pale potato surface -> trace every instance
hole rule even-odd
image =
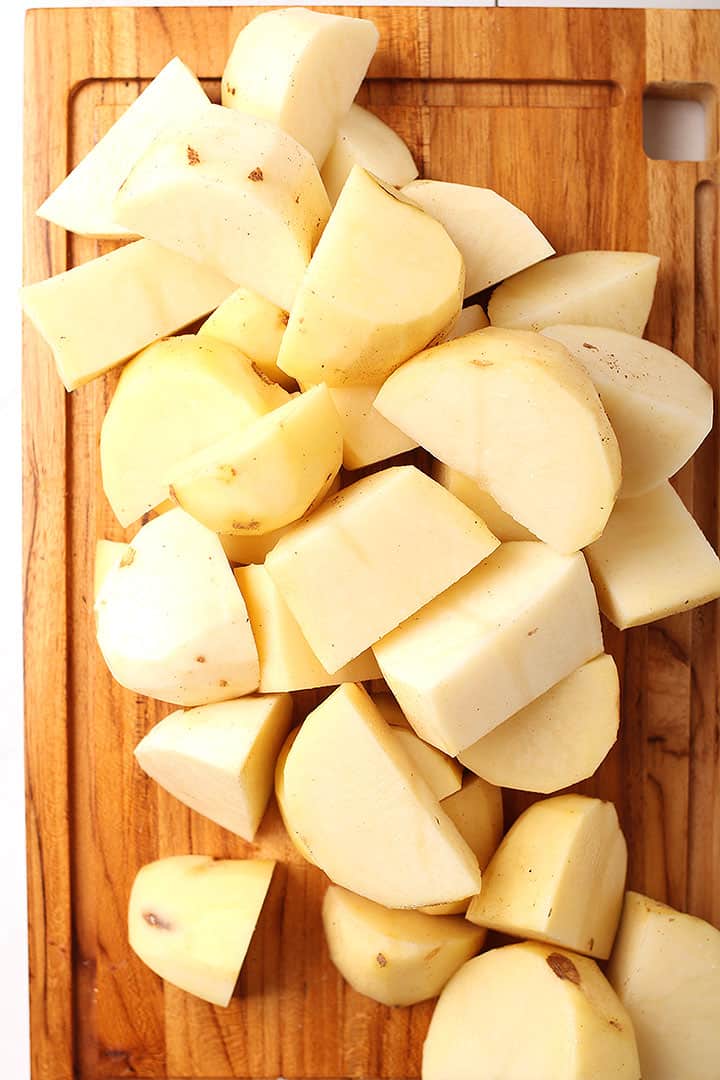
[[[344,386],[330,388],[330,394],[340,416],[343,435],[343,464],[346,469],[354,470],[379,461],[383,461],[416,448],[416,443],[382,416],[373,406],[380,386]]]
[[[283,334],[290,314],[252,289],[242,287],[237,289],[221,303],[198,330],[198,337],[210,336],[235,346],[254,362],[262,373],[289,391],[296,389],[296,382],[279,369],[276,362]]]
[[[396,132],[373,113],[354,103],[340,122],[335,140],[321,170],[321,175],[331,202],[335,205],[344,184],[354,165],[358,165],[387,183],[400,188],[418,175],[417,167],[407,146]]]

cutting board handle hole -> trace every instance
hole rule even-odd
[[[718,151],[718,108],[716,87],[707,83],[679,82],[649,83],[645,88],[643,96],[643,142],[646,155],[651,159],[671,161],[706,161],[714,158]]]

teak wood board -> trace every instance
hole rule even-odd
[[[97,438],[116,374],[66,396],[40,337],[27,325],[24,350],[25,624],[28,859],[33,1080],[112,1080],[135,1078],[417,1078],[431,1004],[390,1011],[352,992],[329,963],[318,914],[325,879],[293,855],[272,805],[255,846],[245,844],[175,802],[139,771],[131,754],[138,739],[170,709],[114,686],[94,643],[91,574],[96,537],[124,538],[101,493]],[[524,208],[560,251],[593,248],[650,250],[663,259],[647,336],[687,357],[717,389],[719,249],[718,159],[699,164],[649,161],[642,150],[641,98],[646,83],[720,84],[720,14],[709,12],[382,8],[337,8],[374,18],[382,37],[362,98],[407,139],[425,176],[492,187]],[[718,609],[711,606],[623,634],[607,626],[606,640],[623,674],[623,725],[619,743],[584,790],[614,800],[630,846],[630,886],[720,923],[720,773]],[[248,8],[33,10],[27,20],[25,130],[25,281],[36,281],[93,257],[108,246],[68,235],[34,217],[35,208],[168,59],[178,53],[217,96],[219,77],[236,33],[259,9]],[[163,855],[193,851],[241,857],[257,850],[282,858],[230,1009],[217,1009],[163,984],[132,955],[126,940],[126,905],[131,882],[141,864]],[[717,429],[676,483],[713,545],[718,543],[718,440]],[[530,799],[516,792],[505,799],[510,820]],[[717,148],[717,105],[708,115]]]

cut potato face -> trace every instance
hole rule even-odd
[[[482,893],[472,900],[466,916],[471,922],[519,937],[528,937],[601,959],[609,957],[620,916],[627,864],[627,849],[613,804],[575,794],[546,799],[529,807],[509,830],[484,872]]]
[[[239,697],[257,689],[259,678],[258,657],[245,605],[217,536],[177,508],[145,524],[136,535],[121,561],[107,573],[95,604],[97,640],[105,660],[116,681],[132,691],[183,706],[192,706]]]
[[[480,888],[480,873],[474,855],[438,803],[424,779],[415,770],[367,694],[355,684],[343,684],[307,717],[290,749],[284,767],[284,807],[292,830],[299,835],[316,863],[337,884],[388,907],[403,908],[457,900],[475,894]]]
[[[488,312],[492,326],[538,331],[555,324],[577,324],[612,328],[641,337],[652,305],[659,264],[658,256],[643,253],[610,251],[584,251],[555,257],[516,274],[497,288],[490,300]]]
[[[301,690],[338,685],[344,682],[358,682],[381,677],[372,651],[368,650],[334,673],[327,671],[316,657],[265,567],[261,565],[250,565],[236,569],[235,576],[246,603],[260,660],[260,693]]]
[[[340,125],[350,108],[377,46],[379,32],[370,20],[335,15],[296,7],[262,13],[254,18],[240,31],[224,71],[222,81],[222,104],[230,109],[240,110],[276,124],[304,146],[321,166],[327,157]]]
[[[620,629],[643,624],[702,605],[720,596],[720,560],[674,489],[666,482],[653,491],[634,499],[619,500],[602,536],[586,550],[586,554],[602,612]]]
[[[423,739],[454,756],[528,704],[576,668],[602,651],[602,638],[596,598],[583,556],[564,556],[539,543],[515,542],[505,544],[481,565],[373,646],[381,671],[413,728]]]
[[[288,402],[290,396],[279,386],[269,383],[237,349],[220,341],[188,335],[159,342],[138,355],[123,371],[102,426],[100,448],[104,491],[119,522],[126,526],[167,499],[173,471],[199,451],[226,435],[245,427],[265,413]]]
[[[267,860],[219,860],[203,855],[182,855],[162,859],[144,866],[135,878],[129,902],[128,927],[130,946],[142,961],[164,980],[202,999],[223,1007],[229,1004],[268,890],[275,863]]]
[[[105,539],[99,539],[96,544],[94,571],[94,596],[97,597],[108,573],[120,560],[126,552],[128,547],[126,543],[113,541]]]
[[[442,226],[409,201],[356,165],[346,182],[298,292],[277,360],[281,368],[304,385],[325,382],[330,386],[379,385],[395,368],[449,330],[461,307],[464,276],[462,257]]]
[[[241,287],[228,296],[198,330],[198,337],[209,336],[237,347],[256,364],[259,371],[291,392],[296,388],[295,381],[279,369],[276,363],[281,341],[289,316],[287,312],[251,289]]]
[[[237,284],[251,288],[288,311],[331,209],[321,179],[311,156],[289,136],[269,122],[212,105],[180,127],[165,131],[138,160],[114,200],[114,214],[122,225],[222,274]]]
[[[443,989],[423,1048],[422,1080],[485,1080],[600,1080],[640,1080],[640,1066],[631,1020],[595,962],[552,947],[526,942],[492,950],[467,962]],[[522,1016],[522,1036],[518,1038],[518,1018]]]
[[[501,542],[514,541],[532,541],[538,538],[504,511],[488,492],[484,491],[476,482],[458,471],[436,461],[433,465],[432,477],[478,515],[498,538]]]
[[[401,187],[418,176],[418,169],[406,144],[393,130],[378,117],[357,104],[353,104],[340,122],[335,140],[321,170],[321,175],[332,205],[336,203],[343,186],[353,167],[358,165],[385,182],[396,187]]]
[[[174,712],[154,726],[135,748],[135,757],[141,768],[171,794],[192,809],[250,842],[254,839],[273,789],[275,762],[292,722],[292,698],[286,694],[271,695],[253,696]]]
[[[396,741],[407,755],[413,765],[425,780],[436,798],[441,801],[460,789],[462,782],[462,767],[454,760],[423,741],[410,730],[398,729],[392,733]]]
[[[525,213],[492,190],[468,185],[421,179],[405,185],[403,192],[443,225],[462,254],[466,269],[465,295],[470,296],[554,254],[554,249]]]
[[[324,930],[332,961],[349,984],[359,993],[389,1006],[406,1006],[437,996],[453,974],[483,946],[485,933],[460,918],[432,918],[415,911],[392,910],[331,884],[325,895],[322,912]]]
[[[175,57],[159,73],[119,119],[44,202],[37,211],[38,216],[77,234],[101,238],[127,237],[129,231],[115,221],[113,210],[114,197],[136,161],[164,129],[185,120],[195,112],[206,109],[210,102],[196,77],[179,58]]]
[[[462,309],[459,314],[450,332],[447,336],[447,340],[454,340],[465,335],[487,327],[490,323],[484,310],[480,304],[472,304]]]
[[[325,668],[333,671],[355,657],[495,550],[498,541],[470,510],[412,465],[388,469],[363,479],[343,491],[279,541],[268,556],[265,565],[312,648]]]
[[[315,865],[313,858],[304,841],[294,828],[286,810],[284,776],[284,770],[287,757],[300,729],[299,727],[290,733],[283,746],[277,760],[275,772],[275,794],[278,807],[285,829],[290,840],[299,855],[310,864]]]
[[[279,529],[304,515],[321,492],[336,477],[342,462],[342,437],[340,420],[327,387],[322,385],[294,397],[285,404],[261,417],[243,430],[230,434],[180,464],[170,475],[170,491],[175,501],[210,529],[223,534],[259,535]]]
[[[539,334],[490,328],[420,353],[387,380],[374,401],[377,410],[445,464],[472,478],[499,503],[503,510],[541,539],[563,552],[577,551],[601,535],[621,484],[621,463],[617,441],[591,380],[564,348]]]
[[[644,1080],[714,1080],[720,1055],[720,1028],[717,1022],[717,1006],[720,999],[720,931],[705,921],[683,913],[635,892],[627,892],[623,913],[608,971],[608,977],[629,1015],[635,1030]]]
[[[593,774],[616,741],[619,722],[620,691],[617,669],[612,656],[602,654],[582,666],[460,754],[461,761],[469,769],[495,784],[509,788],[549,794],[577,783]]]
[[[233,284],[218,273],[147,240],[140,240],[46,280],[24,287],[21,291],[22,309],[52,350],[59,376],[68,391],[73,390],[120,364],[153,342],[177,331],[213,309],[233,291]]]
[[[343,466],[351,470],[388,459],[416,448],[417,444],[375,410],[373,404],[379,390],[377,386],[348,386],[331,388],[330,393],[341,420],[343,439]]]

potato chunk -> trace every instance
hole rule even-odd
[[[459,790],[462,783],[462,767],[454,760],[422,740],[410,730],[397,728],[393,732],[394,738],[407,755],[413,766],[426,781],[436,798],[441,801]]]
[[[447,340],[452,340],[464,336],[477,330],[486,328],[489,324],[489,321],[482,306],[478,303],[463,307],[454,323],[450,332],[447,336]]]
[[[532,541],[538,538],[504,511],[490,494],[482,489],[478,483],[456,470],[437,461],[433,463],[432,477],[479,516],[502,542],[513,541]]]
[[[358,165],[388,184],[401,187],[418,175],[417,167],[407,146],[396,132],[375,115],[354,103],[340,123],[335,140],[321,170],[321,175],[332,205],[336,203],[344,184],[354,165]]]
[[[237,347],[256,365],[260,372],[290,391],[296,389],[295,381],[277,367],[277,358],[282,338],[289,316],[287,312],[251,289],[241,287],[226,298],[197,331],[199,337],[209,336]]]
[[[382,416],[374,407],[374,401],[379,390],[379,386],[345,386],[331,388],[330,394],[340,416],[343,435],[343,464],[346,469],[353,470],[388,459],[416,448],[416,443]]]
[[[120,560],[127,551],[128,544],[104,539],[99,539],[96,544],[94,571],[94,595],[96,599],[101,587],[108,573]]]

